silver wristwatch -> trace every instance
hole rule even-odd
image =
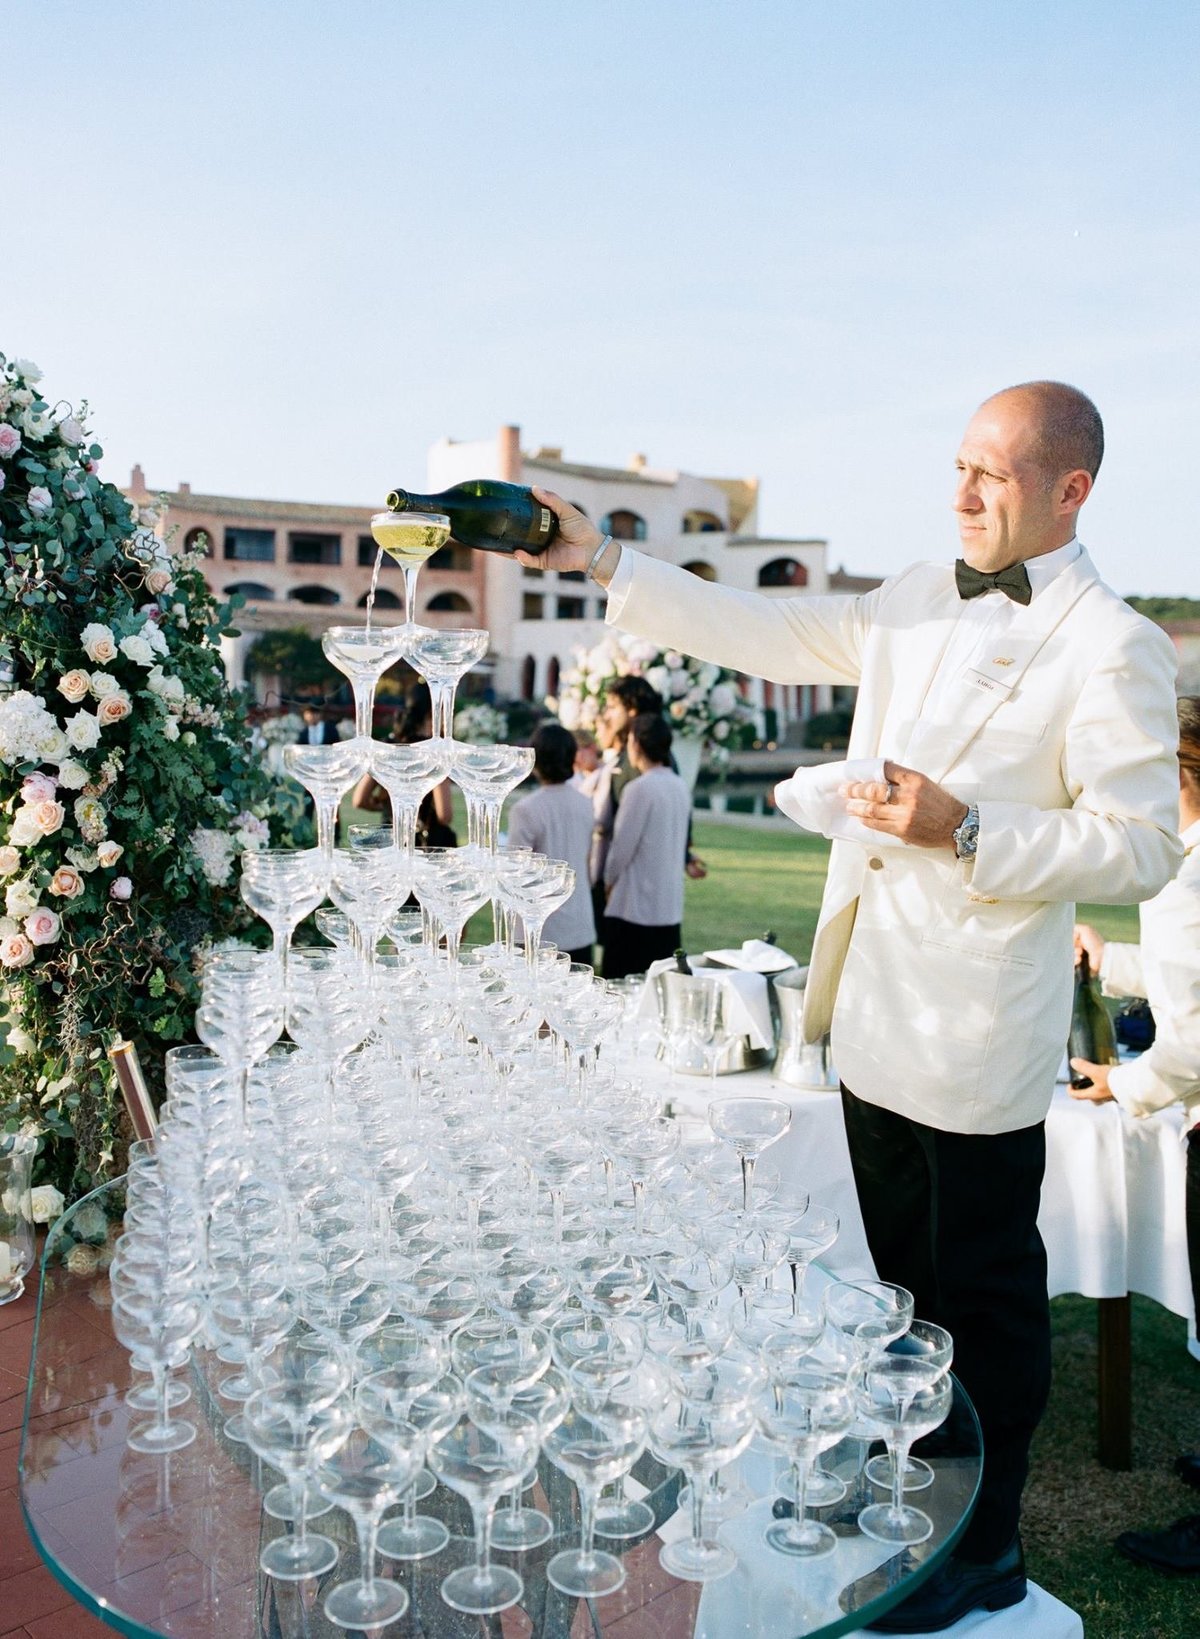
[[[978,848],[979,814],[978,805],[971,805],[959,826],[953,831],[953,841],[956,854],[960,860],[967,860],[975,857]]]

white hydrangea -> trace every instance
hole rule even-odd
[[[234,839],[225,832],[209,828],[198,827],[191,833],[190,844],[199,861],[205,878],[211,885],[220,887],[227,885],[230,879],[236,849]]]
[[[9,765],[40,761],[44,754],[43,747],[61,732],[54,718],[45,708],[44,700],[24,690],[18,690],[0,702],[0,760]]]

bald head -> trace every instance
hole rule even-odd
[[[1093,402],[1076,388],[1061,382],[1041,380],[1021,384],[1005,389],[989,398],[981,408],[1008,401],[1028,414],[1031,426],[1030,458],[1050,483],[1068,472],[1082,470],[1095,479],[1105,450],[1102,420]]]

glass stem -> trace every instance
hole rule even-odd
[[[359,1546],[361,1590],[365,1602],[374,1596],[376,1544],[381,1515],[377,1509],[367,1515],[357,1514],[355,1521]]]
[[[593,1485],[581,1486],[579,1488],[581,1523],[580,1569],[586,1573],[594,1565],[594,1539],[598,1494],[598,1488]]]
[[[416,595],[419,569],[419,565],[413,566],[403,565],[405,596],[405,623],[410,625],[416,623]]]
[[[328,856],[332,856],[336,838],[336,826],[337,804],[336,799],[320,799],[315,802],[318,833],[318,847]]]
[[[476,1542],[476,1581],[482,1584],[490,1575],[490,1556],[493,1504],[476,1503],[472,1500],[472,1511],[474,1519]]]
[[[743,1211],[748,1212],[753,1188],[753,1184],[756,1162],[756,1157],[744,1154],[741,1158],[741,1164],[743,1187]]]
[[[810,1457],[807,1453],[801,1458],[794,1459],[792,1467],[796,1502],[796,1510],[795,1521],[798,1534],[803,1538],[805,1531],[808,1483],[811,1461]]]
[[[307,1534],[307,1493],[304,1470],[292,1470],[287,1478],[294,1528],[294,1550],[298,1557],[305,1545]]]
[[[632,1182],[633,1197],[634,1201],[635,1233],[640,1237],[643,1233],[644,1200],[645,1180],[634,1178]]]
[[[691,1486],[691,1521],[693,1542],[698,1545],[703,1541],[703,1504],[707,1482],[702,1482],[698,1473],[688,1475]]]
[[[355,683],[353,691],[355,708],[355,728],[356,736],[363,739],[370,739],[372,735],[374,702],[376,685],[374,681]]]
[[[892,1488],[891,1509],[894,1517],[902,1516],[904,1508],[903,1496],[905,1471],[907,1464],[911,1439],[902,1429],[897,1432],[891,1445],[892,1467]]]
[[[155,1360],[150,1367],[156,1403],[153,1433],[157,1435],[165,1435],[169,1428],[169,1376],[165,1363],[160,1360]]]

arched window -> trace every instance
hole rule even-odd
[[[305,585],[293,588],[287,594],[289,600],[313,605],[333,605],[340,602],[340,595],[332,589],[317,585]]]
[[[207,530],[197,527],[188,531],[184,540],[184,550],[188,552],[201,551],[207,556],[212,556],[212,538]]]
[[[521,699],[531,701],[534,696],[536,669],[536,663],[534,655],[526,655],[522,663],[521,678]]]
[[[715,568],[710,564],[702,560],[694,560],[686,563],[682,566],[685,570],[703,580],[710,582],[716,582],[718,578]]]
[[[376,590],[373,608],[378,609],[398,609],[403,607],[403,599],[394,592],[386,588],[381,587]],[[357,606],[361,608],[366,608],[370,594],[368,593],[359,598]]]
[[[560,663],[557,656],[552,656],[549,661],[547,669],[546,686],[546,693],[550,695],[557,695],[560,681]]]
[[[703,509],[691,509],[683,515],[682,533],[700,533],[725,532],[727,524],[715,514]]]
[[[471,606],[468,600],[461,594],[457,592],[442,592],[430,599],[426,606],[426,612],[452,612],[471,613]]]
[[[251,582],[239,582],[225,586],[224,591],[227,597],[236,594],[240,594],[249,601],[272,601],[275,595],[273,589],[259,583]]]
[[[601,521],[599,526],[602,532],[609,534],[616,540],[642,541],[646,539],[646,522],[641,516],[627,509],[618,509],[611,512]]]
[[[758,574],[758,586],[763,587],[802,587],[808,584],[808,571],[805,565],[792,558],[780,558],[763,565]]]

